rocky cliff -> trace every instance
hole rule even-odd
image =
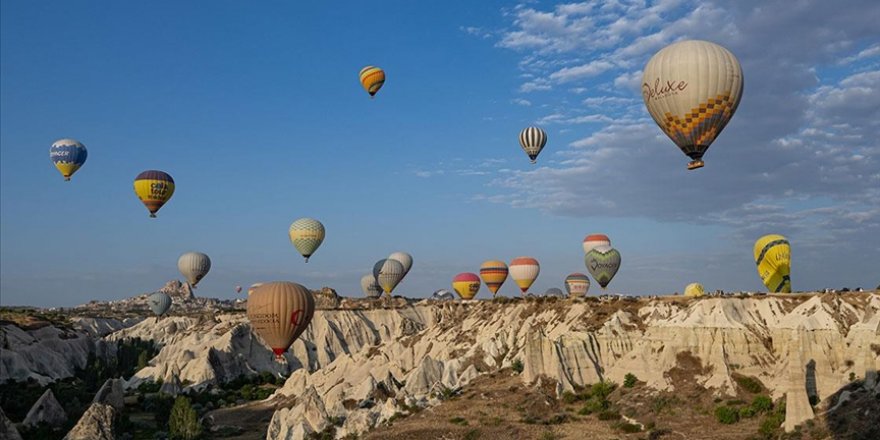
[[[678,365],[680,353],[688,352],[702,364],[695,381],[720,396],[736,394],[738,385],[733,375],[753,376],[765,384],[774,398],[786,396],[794,403],[826,398],[850,382],[851,376],[862,378],[877,369],[880,353],[880,295],[873,294],[823,295],[688,299],[672,297],[643,300],[572,300],[550,299],[428,303],[388,310],[318,310],[308,331],[289,350],[283,363],[274,361],[271,351],[251,334],[243,314],[147,320],[111,335],[107,339],[134,337],[155,340],[164,347],[156,357],[128,383],[135,387],[141,380],[178,377],[186,386],[197,387],[264,370],[291,376],[274,398],[290,400],[277,411],[269,427],[268,438],[298,438],[324,428],[330,420],[343,420],[339,435],[364,431],[413,405],[430,406],[444,393],[464,385],[477,376],[522,361],[522,380],[529,384],[543,377],[556,383],[558,393],[603,380],[621,383],[630,372],[656,390],[675,390],[676,383],[669,371]],[[789,408],[791,425],[814,417],[809,403]]]
[[[268,401],[277,409],[268,427],[267,438],[302,438],[336,423],[336,436],[366,431],[402,413],[434,404],[487,373],[521,363],[523,383],[553,383],[558,394],[604,380],[622,383],[628,372],[634,374],[651,389],[675,391],[678,378],[673,373],[683,358],[694,359],[698,368],[691,380],[720,397],[738,393],[738,376],[751,376],[761,381],[774,398],[787,397],[786,429],[815,416],[810,401],[829,399],[855,378],[875,379],[880,360],[880,294],[854,293],[845,295],[830,294],[708,298],[663,297],[646,299],[598,298],[574,299],[541,298],[492,301],[429,301],[386,309],[361,309],[349,300],[340,301],[341,309],[317,311],[309,328],[280,361],[250,330],[243,312],[223,314],[208,313],[145,319],[102,337],[104,343],[135,337],[152,340],[162,347],[158,354],[125,385],[131,388],[146,380],[162,379],[167,383],[180,383],[183,388],[199,388],[266,370],[289,377]],[[11,331],[14,342],[34,337]],[[16,342],[17,354],[27,344]]]

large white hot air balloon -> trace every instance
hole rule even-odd
[[[724,47],[707,41],[689,40],[671,44],[655,54],[646,65],[643,76],[642,95],[648,111],[657,124],[692,161],[687,165],[690,170],[704,166],[703,157],[709,147],[730,120],[739,105],[743,90],[743,71],[736,57]]]
[[[209,258],[206,254],[198,252],[187,252],[179,257],[178,264],[179,271],[187,280],[191,287],[195,287],[198,283],[209,271],[211,267],[211,262]]]

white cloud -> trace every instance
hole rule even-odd
[[[550,74],[550,79],[563,83],[575,80],[596,76],[615,67],[612,63],[602,60],[596,60],[588,63],[573,67],[566,67]]]
[[[531,106],[532,104],[530,101],[522,98],[516,98],[512,100],[511,101],[511,102],[517,105],[524,106]]]

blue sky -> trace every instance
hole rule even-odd
[[[566,274],[585,270],[580,243],[586,233],[606,232],[622,255],[623,265],[608,290],[638,294],[681,291],[688,282],[701,281],[708,289],[762,290],[751,256],[753,240],[766,233],[786,234],[793,242],[793,287],[798,290],[850,286],[875,287],[880,281],[880,36],[871,18],[880,15],[876,2],[735,2],[663,1],[655,2],[526,3],[494,2],[394,2],[336,5],[297,2],[180,4],[176,2],[126,3],[9,1],[0,5],[0,216],[0,291],[2,304],[71,305],[94,299],[116,299],[154,290],[178,276],[175,260],[182,253],[194,249],[211,255],[213,267],[196,294],[232,298],[234,286],[275,279],[293,280],[314,288],[331,285],[342,295],[361,296],[358,282],[376,260],[400,249],[414,255],[414,268],[394,293],[419,297],[448,286],[456,272],[477,271],[482,260],[534,256],[543,264],[533,292],[561,286]],[[736,115],[708,153],[706,169],[687,173],[685,158],[647,116],[638,89],[642,68],[652,54],[668,43],[691,37],[724,44],[741,60],[746,91]],[[178,184],[174,197],[152,221],[132,191],[132,178],[145,169],[168,171]],[[62,136],[78,139],[90,149],[88,163],[66,183],[48,160],[48,146]],[[287,240],[288,224],[306,215],[323,221],[328,238],[307,265]],[[532,167],[516,141],[520,128],[538,123],[548,131],[550,142]],[[357,82],[358,70],[369,63],[385,68],[389,80],[373,101]],[[509,296],[518,292],[511,280],[500,291]]]

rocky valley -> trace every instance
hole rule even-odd
[[[241,308],[180,308],[187,312],[165,317],[88,315],[76,310],[64,319],[3,317],[0,374],[5,393],[18,389],[9,384],[33,383],[31,410],[4,407],[3,425],[9,439],[43,424],[57,427],[56,438],[152,438],[163,435],[164,427],[150,419],[149,403],[161,396],[187,396],[194,404],[205,437],[287,439],[324,438],[490,438],[499,435],[522,438],[878,438],[880,413],[880,294],[866,293],[686,298],[504,298],[488,301],[377,301],[323,298],[310,326],[279,361],[251,330]],[[111,358],[121,380],[95,381],[93,403],[82,402],[76,420],[68,420],[49,385],[70,380]]]

